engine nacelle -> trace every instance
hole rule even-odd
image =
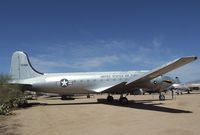
[[[131,93],[131,95],[143,95],[144,93],[143,89],[139,88],[141,89],[134,89]]]
[[[171,85],[176,81],[171,78],[172,77],[166,76],[160,76],[156,78],[155,78],[150,81],[152,88],[154,91],[163,91],[167,90],[167,88],[171,86]]]

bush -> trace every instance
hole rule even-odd
[[[11,104],[7,103],[3,103],[1,104],[0,105],[0,115],[7,115],[11,114]]]
[[[11,85],[8,83],[11,79],[10,78],[7,74],[0,74],[0,115],[6,115],[10,114],[10,113],[12,109],[12,108],[17,107],[25,107],[23,106],[27,104],[26,98],[25,100],[24,95],[22,91],[21,91],[19,86],[17,85]]]

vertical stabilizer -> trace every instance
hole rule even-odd
[[[42,73],[41,73],[35,70],[32,66],[29,60],[28,56],[25,52],[19,51],[17,51],[13,53],[11,62],[11,66],[10,73],[12,77],[12,79],[17,80],[26,79],[36,77],[44,74]]]

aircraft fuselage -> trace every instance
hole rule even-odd
[[[75,73],[59,73],[45,74],[42,76],[21,80],[20,79],[20,83],[25,84],[32,84],[32,87],[28,90],[39,91],[37,92],[57,93],[62,95],[67,94],[80,94],[96,93],[101,92],[103,88],[104,89],[114,86],[122,82],[127,82],[131,79],[136,78],[141,75],[147,73],[148,71],[121,71],[117,72],[95,72]],[[160,76],[150,81],[141,83],[136,87],[140,88],[147,88],[153,90],[159,89],[162,81]],[[163,83],[161,84],[165,87],[171,86],[168,84]],[[120,89],[122,90],[120,91],[127,90],[127,89],[128,88],[124,87]],[[168,77],[168,79],[172,79]],[[166,75],[165,78],[167,77]]]

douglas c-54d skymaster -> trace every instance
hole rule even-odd
[[[160,93],[159,98],[161,100],[165,100],[165,96],[161,92],[166,89],[173,84],[174,80],[168,76],[164,76],[164,74],[182,66],[193,61],[197,59],[195,56],[183,57],[170,62],[160,67],[150,71],[135,71],[101,72],[91,72],[69,73],[42,73],[35,70],[32,66],[26,53],[21,51],[17,51],[13,53],[12,57],[10,74],[12,78],[11,84],[19,84],[25,90],[35,91],[37,92],[56,93],[61,95],[63,99],[66,95],[79,94],[105,93],[108,93],[107,101],[112,103],[113,99],[112,94],[121,94],[119,101],[123,104],[129,103],[126,97],[129,93],[140,88],[148,89],[153,91],[157,91]]]

